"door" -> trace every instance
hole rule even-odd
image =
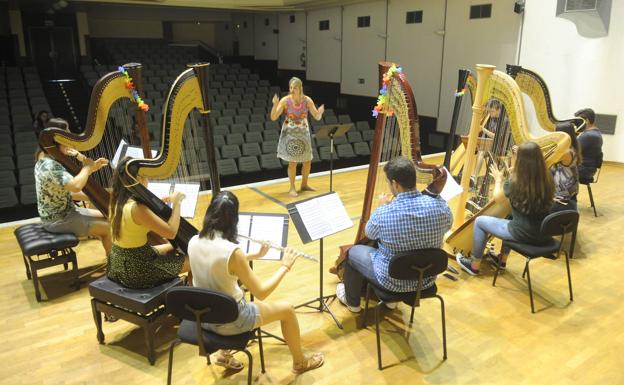
[[[77,59],[72,27],[30,27],[29,34],[32,55],[43,77],[47,79],[58,79],[71,78],[75,75]]]

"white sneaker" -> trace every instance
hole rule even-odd
[[[347,309],[353,313],[359,313],[361,310],[361,308],[348,305],[346,298],[345,285],[341,282],[337,284],[336,289],[336,295],[340,303],[347,307]]]
[[[384,302],[384,306],[390,310],[395,310],[397,308],[398,304],[398,302]]]

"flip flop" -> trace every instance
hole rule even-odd
[[[303,362],[299,364],[293,365],[292,371],[296,374],[301,374],[307,371],[312,370],[318,368],[322,366],[324,362],[324,357],[322,353],[314,353],[308,358]]]
[[[229,353],[218,353],[215,361],[215,365],[223,367],[227,369],[238,371],[242,370],[244,367],[243,363],[234,358],[232,354],[228,352]]]

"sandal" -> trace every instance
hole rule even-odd
[[[324,357],[322,353],[314,353],[308,358],[303,362],[299,364],[294,364],[292,369],[293,373],[297,374],[301,374],[307,371],[312,370],[318,368],[322,366],[324,362]]]
[[[244,364],[233,357],[232,353],[229,351],[220,351],[217,355],[215,362],[215,365],[221,366],[227,369],[230,369],[238,371],[242,370],[244,368]]]

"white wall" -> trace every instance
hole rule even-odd
[[[622,95],[621,72],[624,67],[624,1],[613,1],[608,36],[600,38],[584,38],[577,33],[575,25],[568,20],[555,17],[556,0],[530,0],[526,3],[524,26],[520,56],[521,65],[538,73],[543,77],[551,93],[554,113],[558,119],[570,118],[576,110],[585,107],[592,107],[597,113],[618,114],[615,135],[605,135],[603,147],[604,159],[609,161],[624,162],[624,115],[624,104]]]
[[[446,28],[442,80],[437,130],[441,132],[449,132],[454,101],[454,94],[457,83],[458,69],[465,68],[475,71],[475,64],[492,64],[504,72],[506,64],[516,63],[516,57],[519,32],[522,16],[513,12],[514,0],[448,0],[446,19]],[[469,19],[470,6],[492,2],[492,18],[478,19]],[[464,119],[457,132],[464,132],[469,122]],[[463,104],[470,104],[470,98],[465,96]],[[546,36],[541,30],[543,40]]]
[[[277,14],[270,14],[254,14],[254,55],[256,60],[278,60],[278,35],[274,31],[278,29],[277,18]]]
[[[241,13],[234,13],[232,16],[232,23],[234,24],[233,39],[239,43],[239,55],[246,56],[254,56],[254,19],[253,14]]]
[[[172,32],[172,39],[176,41],[192,41],[199,40],[211,47],[215,47],[216,37],[216,32],[215,31],[216,27],[214,23],[182,22],[171,22]]]
[[[340,6],[331,8],[309,11],[307,15],[307,68],[306,77],[308,80],[332,82],[340,83],[341,79],[341,62],[342,40],[342,12]],[[323,20],[329,20],[329,30],[319,30],[319,22]]]
[[[391,0],[388,5],[388,24],[387,61],[399,63],[403,68],[413,89],[417,107],[418,114],[433,117],[437,116],[439,96],[443,45],[443,35],[439,32],[444,29],[445,2],[438,0]],[[423,11],[422,23],[406,24],[406,15],[407,11],[419,11]]]
[[[378,67],[377,63],[381,60],[385,60],[386,38],[386,0],[349,5],[344,7],[343,14],[342,71],[341,92],[347,94],[376,97],[378,93],[379,85]],[[362,28],[357,28],[357,18],[361,16],[370,16],[370,27]],[[359,79],[364,79],[364,84],[359,84]]]
[[[306,55],[306,17],[305,13],[283,13],[278,16],[279,35],[278,40],[279,47],[278,60],[278,69],[305,70],[306,66],[302,64],[302,54],[304,59]],[[294,16],[294,22],[290,22],[290,16]]]
[[[135,38],[152,38],[163,39],[163,30],[162,21],[144,20],[99,19],[90,17],[88,27],[91,37],[100,38],[126,38],[130,37]]]

